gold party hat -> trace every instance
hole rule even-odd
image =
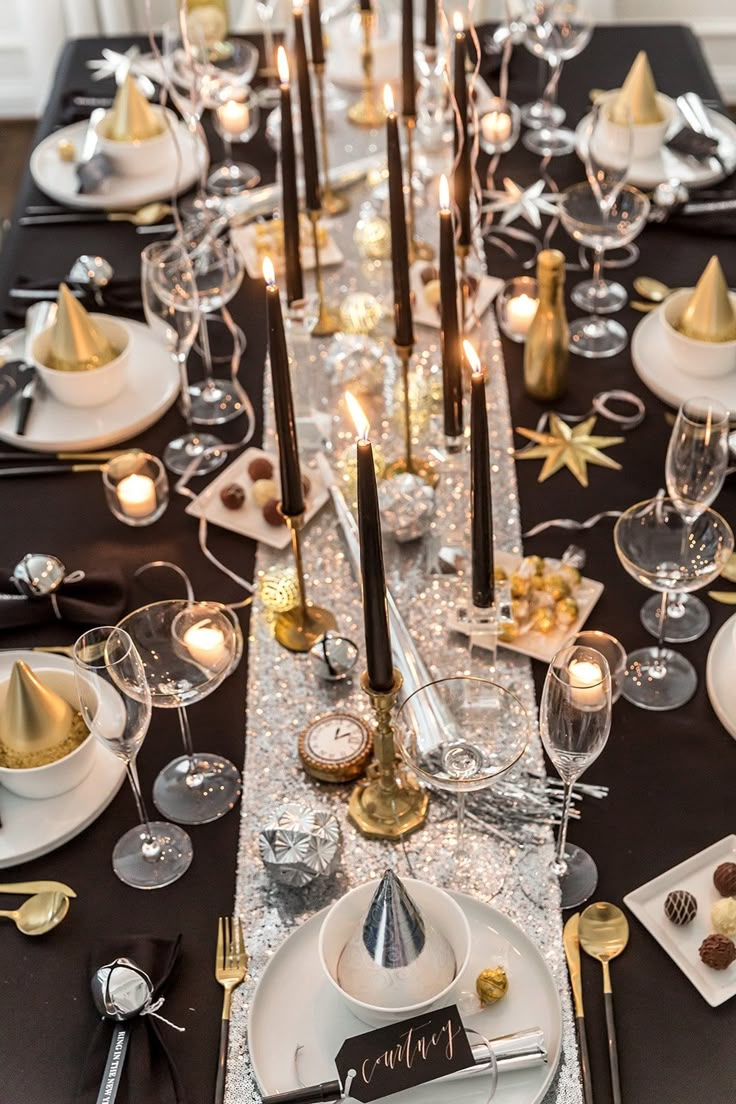
[[[130,72],[118,90],[113,104],[105,119],[104,134],[108,139],[128,142],[149,139],[161,133],[162,127],[150,105],[138,86],[133,76]]]
[[[64,283],[59,285],[57,317],[51,332],[46,362],[49,367],[62,371],[82,371],[100,367],[114,359],[118,355],[106,336],[98,327],[83,306],[71,293]]]
[[[686,336],[694,339],[713,343],[736,340],[736,315],[724,274],[718,258],[715,254],[707,264],[677,324],[677,329]]]
[[[626,125],[629,119],[633,125],[642,125],[661,122],[663,118],[657,100],[657,91],[646,51],[639,51],[619,92],[614,98],[610,108],[610,117],[613,122]]]
[[[57,693],[44,685],[24,661],[15,661],[0,714],[0,741],[7,749],[19,755],[29,756],[55,748],[64,743],[69,736],[74,718],[74,713],[70,705]]]

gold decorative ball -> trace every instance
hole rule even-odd
[[[509,984],[507,974],[503,967],[499,966],[481,971],[476,980],[476,991],[482,1005],[494,1004],[501,1000],[507,993]]]
[[[383,260],[389,258],[391,254],[391,245],[390,226],[387,220],[377,215],[376,216],[359,220],[354,231],[354,242],[361,257],[366,260]]]
[[[273,567],[258,575],[258,593],[264,607],[272,613],[285,613],[295,608],[299,601],[299,591],[297,577],[295,569],[291,567],[285,568]]]
[[[367,334],[372,332],[381,320],[383,313],[381,305],[375,296],[366,292],[352,292],[345,297],[340,306],[340,319],[343,332],[353,334]]]

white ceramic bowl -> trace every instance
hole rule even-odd
[[[444,891],[425,882],[407,878],[403,880],[409,894],[420,910],[434,926],[449,942],[455,954],[456,973],[451,983],[428,1000],[409,1006],[394,1008],[385,1008],[368,1004],[352,997],[341,988],[337,980],[337,971],[339,959],[357,924],[365,917],[371,900],[379,884],[378,879],[353,889],[341,898],[331,907],[322,924],[318,945],[320,963],[323,972],[348,1009],[361,1021],[373,1026],[383,1026],[420,1014],[436,1006],[451,1002],[448,997],[466,968],[470,957],[471,947],[470,928],[466,917],[459,905]]]
[[[657,156],[663,145],[676,110],[673,100],[664,94],[657,92],[656,97],[662,119],[658,122],[647,124],[633,124],[632,129],[632,162],[647,161]],[[604,99],[606,103],[610,103],[618,94],[620,90],[616,89],[607,93]],[[614,131],[621,126],[607,116],[607,123]]]
[[[59,760],[39,767],[15,769],[0,766],[0,785],[21,797],[39,800],[57,796],[74,788],[86,778],[93,766],[95,749],[93,736],[89,733],[87,737],[72,753]],[[73,671],[67,671],[56,668],[43,669],[34,667],[34,672],[44,684],[68,701],[74,710],[79,710],[78,699]],[[0,686],[0,709],[4,702],[9,679]]]
[[[675,364],[682,372],[693,377],[706,379],[720,377],[736,370],[736,340],[721,342],[708,342],[686,336],[680,332],[676,327],[688,301],[694,290],[690,288],[679,290],[670,295],[657,312],[664,330],[670,353]],[[736,295],[731,291],[730,296],[734,308],[736,308]]]
[[[96,128],[98,140],[98,150],[108,156],[115,171],[118,175],[130,177],[144,177],[153,175],[165,167],[176,154],[174,135],[178,117],[169,109],[156,105],[150,105],[162,127],[161,132],[150,138],[131,141],[121,141],[108,138],[105,133],[108,119],[108,112],[102,118]]]
[[[50,339],[50,329],[45,330],[38,334],[33,343],[31,351],[31,360],[48,391],[61,403],[75,407],[95,407],[113,401],[126,385],[129,356],[130,330],[120,320],[103,314],[95,314],[91,317],[109,339],[113,348],[119,351],[118,357],[99,368],[77,371],[62,371],[49,367],[46,363]]]

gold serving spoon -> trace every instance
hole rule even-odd
[[[66,895],[59,892],[44,892],[31,897],[19,909],[10,911],[0,910],[0,916],[13,920],[18,930],[25,935],[34,936],[45,934],[60,924],[66,916],[69,909],[69,899]]]
[[[620,1078],[609,962],[623,952],[629,940],[629,926],[626,916],[620,908],[607,902],[595,902],[582,912],[579,923],[579,941],[586,953],[601,963],[603,974],[603,986],[613,1100],[614,1104],[621,1104]]]
[[[149,226],[158,222],[166,215],[172,213],[172,207],[168,204],[160,202],[154,202],[143,206],[137,210],[126,212],[108,212],[107,221],[125,221],[137,226]]]

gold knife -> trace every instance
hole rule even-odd
[[[0,884],[0,894],[34,894],[42,892],[59,892],[70,898],[77,898],[75,891],[63,883],[51,880],[40,880],[38,881]]]
[[[578,931],[580,914],[576,912],[565,924],[563,932],[563,940],[572,990],[580,1058],[581,1072],[585,1104],[593,1104],[593,1097],[585,1023],[582,989],[580,948]]]

